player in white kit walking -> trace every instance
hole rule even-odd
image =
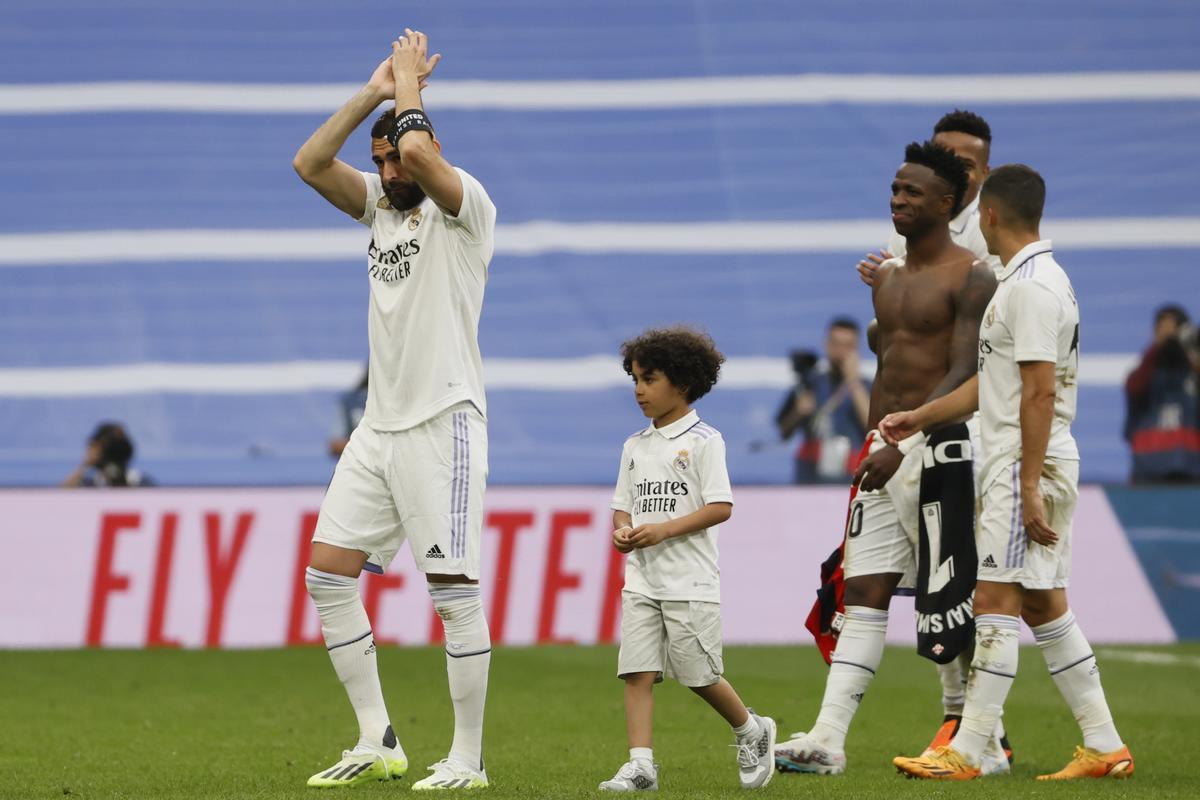
[[[983,454],[982,509],[977,528],[978,580],[975,597],[976,646],[962,724],[952,741],[926,757],[894,759],[897,769],[913,777],[944,780],[968,780],[979,776],[980,757],[996,723],[1017,670],[1019,619],[1029,624],[1054,680],[1081,727],[1084,741],[1066,767],[1039,780],[1131,776],[1135,763],[1113,724],[1092,650],[1069,608],[1065,590],[1069,582],[1072,520],[1078,496],[1079,453],[1069,427],[1076,414],[1080,313],[1070,279],[1054,259],[1051,241],[1041,239],[1039,228],[1046,188],[1040,174],[1021,164],[994,169],[981,191],[980,226],[991,250],[1003,260],[999,286],[984,315],[979,337],[979,373],[953,392],[917,409],[890,415],[879,426],[890,442],[979,408]]]
[[[293,159],[296,172],[329,202],[372,230],[367,250],[369,361],[369,386],[365,412],[340,459],[320,510],[306,582],[318,612],[333,665],[346,690],[359,722],[359,742],[336,763],[309,778],[309,787],[347,786],[404,776],[409,765],[391,724],[380,687],[372,632],[357,585],[362,569],[381,574],[406,539],[445,628],[448,681],[456,722],[449,756],[430,767],[433,774],[413,784],[412,789],[472,789],[488,786],[482,755],[482,730],[491,644],[478,586],[483,493],[487,474],[486,406],[477,334],[497,210],[477,179],[446,162],[422,106],[420,92],[441,55],[428,56],[426,35],[406,30],[363,88],[312,135]],[[371,127],[371,153],[378,172],[361,172],[335,157],[349,136],[379,105],[393,98],[397,104]]]

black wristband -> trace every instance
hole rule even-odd
[[[388,133],[387,138],[392,147],[397,149],[400,138],[406,133],[413,130],[422,130],[432,134],[433,130],[429,120],[421,109],[413,108],[397,114],[394,124]]]

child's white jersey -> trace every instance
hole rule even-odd
[[[624,445],[612,508],[632,514],[633,526],[663,522],[691,514],[710,503],[733,503],[725,457],[725,444],[719,431],[701,421],[694,410],[662,429],[652,425],[628,438]],[[633,550],[626,559],[625,589],[659,600],[720,602],[717,538],[719,525],[688,534],[673,537],[651,547]]]

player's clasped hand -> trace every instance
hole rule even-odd
[[[854,483],[859,486],[860,491],[868,492],[880,489],[889,481],[899,467],[905,456],[894,446],[889,446],[873,452],[859,464],[854,476]]]
[[[1047,521],[1043,497],[1038,487],[1021,489],[1021,499],[1023,507],[1023,521],[1028,539],[1038,544],[1050,547],[1054,546],[1058,540],[1058,534],[1051,529]]]
[[[627,541],[634,548],[642,548],[655,545],[665,540],[670,535],[666,523],[652,523],[635,527],[628,537]]]
[[[615,548],[622,553],[629,553],[635,548],[629,543],[628,538],[633,529],[627,525],[613,531],[613,543]]]

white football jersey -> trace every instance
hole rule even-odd
[[[953,242],[973,252],[979,260],[986,262],[997,276],[1002,268],[998,256],[989,254],[986,242],[979,228],[979,199],[977,194],[975,199],[961,210],[949,223],[950,234]],[[888,245],[888,249],[895,258],[902,258],[907,254],[906,239],[893,228]]]
[[[368,329],[370,347],[367,402],[362,422],[379,431],[397,431],[414,427],[459,402],[470,401],[486,417],[486,406],[481,359],[478,343],[478,328],[493,242],[497,210],[481,184],[467,172],[456,168],[462,182],[463,197],[459,215],[450,216],[428,197],[416,208],[407,213],[393,209],[383,192],[379,174],[362,172],[367,192],[365,212],[358,221],[372,229],[368,253],[369,304]]]
[[[999,275],[999,285],[983,316],[979,342],[979,398],[983,456],[983,488],[987,488],[997,473],[1021,457],[1020,405],[1022,389],[1019,362],[1053,362],[1056,366],[1056,396],[1046,457],[1077,462],[1079,454],[1070,426],[1076,414],[1080,316],[1077,301],[1068,276],[1053,258],[1051,241],[1043,240],[1028,245],[1016,254]]]
[[[642,524],[660,523],[696,512],[709,503],[733,502],[725,457],[725,445],[720,432],[700,420],[695,410],[671,424],[658,429],[651,425],[625,440],[612,508],[631,513],[634,528]],[[632,551],[626,558],[625,588],[656,600],[720,602],[720,592],[717,544],[719,525],[666,540],[656,545]]]

